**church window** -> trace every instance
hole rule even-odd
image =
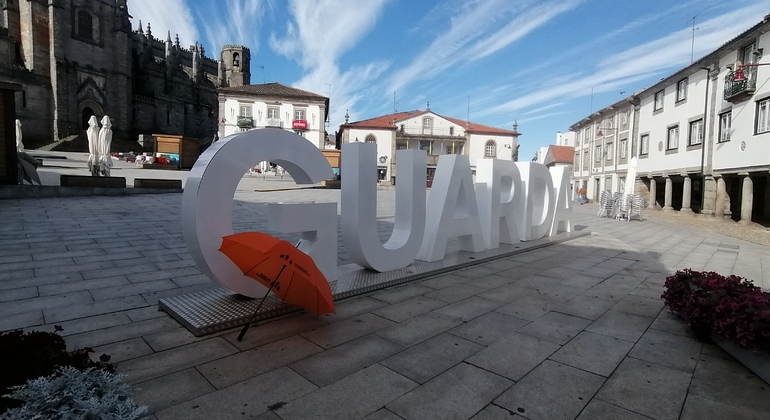
[[[233,61],[232,63],[233,67],[239,67],[240,65],[240,57],[239,53],[234,53],[233,56]]]
[[[372,134],[368,134],[365,138],[365,143],[371,143],[376,144],[376,137]]]
[[[490,140],[486,142],[485,147],[485,152],[484,157],[487,158],[495,158],[497,150],[496,146],[496,142],[492,140]]]
[[[91,15],[85,10],[79,10],[77,14],[77,20],[78,36],[89,40],[93,39],[93,20]]]

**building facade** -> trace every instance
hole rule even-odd
[[[397,174],[395,152],[402,149],[424,149],[428,155],[426,176],[428,181],[432,181],[440,155],[449,154],[468,155],[473,169],[478,159],[492,158],[512,160],[514,153],[517,149],[519,133],[517,124],[513,125],[513,130],[507,130],[466,121],[437,114],[428,109],[390,114],[356,122],[346,122],[339,128],[342,144],[357,141],[377,144],[377,157],[378,179],[382,182],[395,183]]]
[[[748,223],[755,222],[766,224],[770,221],[770,85],[770,62],[763,53],[770,45],[770,14],[763,20],[694,63],[664,78],[659,82],[587,117],[569,128],[576,133],[575,182],[578,186],[587,185],[590,198],[596,199],[600,190],[622,191],[628,162],[622,156],[639,158],[635,191],[648,199],[649,207],[672,211],[691,212]]]
[[[320,149],[327,148],[327,137],[325,129],[329,107],[329,98],[307,91],[290,87],[279,83],[266,83],[223,88],[219,89],[219,132],[222,137],[256,128],[279,128],[294,132],[308,140]]]
[[[216,61],[206,57],[202,46],[196,44],[184,49],[168,32],[165,41],[154,37],[150,25],[131,30],[127,0],[0,0],[0,82],[23,84],[23,91],[16,94],[16,105],[18,116],[25,128],[25,139],[31,147],[43,145],[68,136],[82,134],[91,115],[111,117],[115,139],[136,139],[138,134],[166,133],[198,138],[212,138],[217,128],[217,87],[243,82],[236,77],[231,78],[231,59],[226,70],[227,47],[223,51],[222,60]]]

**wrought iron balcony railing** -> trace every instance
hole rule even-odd
[[[753,66],[749,66],[745,67],[739,67],[735,70],[730,72],[725,76],[724,99],[731,102],[738,102],[748,99],[754,92],[756,88],[757,72],[757,67]]]
[[[243,128],[253,128],[254,124],[254,121],[252,117],[243,116],[239,116],[237,120],[237,126]]]

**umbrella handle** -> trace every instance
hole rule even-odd
[[[269,288],[263,297],[249,320],[244,326],[237,338],[237,341],[242,341],[243,338],[257,314],[262,305],[266,299],[268,295],[277,282],[278,279],[286,267],[284,264],[276,277],[275,281],[272,282]]]

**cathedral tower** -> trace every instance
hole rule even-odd
[[[250,84],[250,52],[247,47],[238,45],[225,45],[222,50],[221,59],[224,64],[225,74],[225,86],[230,87],[247,85]]]

